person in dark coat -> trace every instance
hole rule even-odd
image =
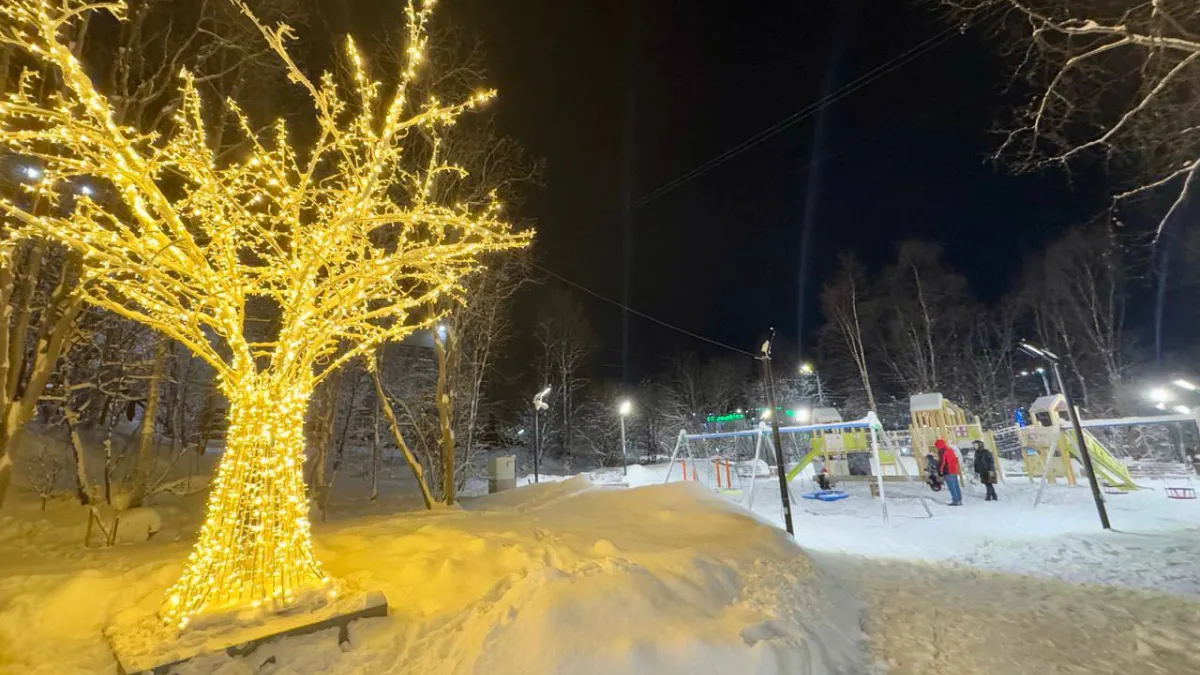
[[[941,491],[943,484],[939,473],[938,464],[938,460],[934,455],[932,450],[925,455],[926,468],[925,466],[926,482],[933,491]]]
[[[974,445],[974,470],[979,475],[981,483],[985,485],[986,489],[985,501],[994,501],[998,499],[994,486],[997,481],[997,475],[994,455],[985,446],[981,440],[975,440]]]

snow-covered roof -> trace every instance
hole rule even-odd
[[[1060,410],[1065,411],[1065,399],[1060,393],[1048,396],[1042,396],[1036,399],[1030,407],[1030,412],[1034,413],[1041,412],[1046,412],[1052,410]]]
[[[940,392],[929,393],[913,395],[910,399],[910,412],[924,412],[942,410],[944,399]]]
[[[812,423],[819,424],[826,424],[842,422],[843,419],[840,413],[836,408],[828,407],[812,409]]]

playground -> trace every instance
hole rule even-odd
[[[897,508],[936,518],[930,503],[944,502],[937,444],[943,440],[957,457],[958,481],[969,493],[983,491],[985,480],[973,470],[977,461],[994,468],[985,481],[1009,492],[1008,500],[1026,495],[1035,508],[1047,498],[1047,487],[1090,485],[1088,470],[1094,472],[1100,501],[1143,502],[1130,495],[1151,492],[1169,500],[1196,503],[1193,459],[1184,448],[1200,434],[1197,413],[1106,419],[1081,419],[1079,429],[1074,428],[1062,394],[1038,397],[1029,408],[1029,424],[991,429],[937,392],[911,396],[909,425],[903,429],[887,429],[873,412],[858,420],[844,421],[835,409],[817,408],[806,425],[784,424],[773,430],[764,417],[753,428],[707,430],[697,433],[680,430],[662,481],[682,480],[700,482],[758,513],[755,494],[773,475],[779,478],[774,495],[784,494],[778,485],[787,484],[787,500],[781,499],[781,513],[806,501],[832,503],[850,499],[862,486],[886,524]],[[1152,455],[1152,462],[1099,437],[1106,432],[1158,430],[1165,428],[1175,433],[1156,437],[1175,441]],[[776,472],[772,465],[783,461],[784,470]],[[1149,434],[1141,433],[1143,447]]]

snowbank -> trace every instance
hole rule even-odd
[[[622,490],[593,487],[581,477],[477,499],[466,508],[368,519],[318,529],[317,549],[329,572],[354,588],[381,590],[388,596],[391,616],[356,622],[348,652],[329,633],[300,637],[265,646],[242,660],[219,655],[192,661],[182,672],[252,672],[273,657],[275,673],[859,673],[866,667],[859,605],[785,536],[694,484]],[[100,628],[154,608],[176,572],[184,550],[179,544],[115,550],[105,566],[28,571],[0,582],[0,667],[25,673],[107,672],[113,669]],[[116,552],[139,551],[139,556],[121,557]]]

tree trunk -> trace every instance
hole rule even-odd
[[[381,440],[379,428],[380,419],[379,418],[381,405],[378,401],[373,412],[373,432],[371,482],[371,493],[370,500],[375,501],[378,497],[378,476],[381,452]]]
[[[74,284],[67,281],[75,264],[68,259],[58,284],[52,293],[47,307],[44,311],[31,364],[26,369],[20,360],[12,357],[14,340],[24,341],[24,337],[12,332],[8,325],[0,325],[0,331],[6,331],[10,349],[3,358],[8,376],[5,392],[0,401],[0,464],[0,506],[2,506],[11,483],[12,463],[10,453],[16,450],[16,441],[22,428],[33,416],[39,399],[46,386],[83,306],[81,298],[73,292]],[[13,375],[17,370],[29,372],[28,379],[23,388],[17,387]],[[6,309],[0,317],[9,315]],[[8,382],[15,383],[9,388]]]
[[[165,619],[181,628],[196,613],[238,606],[265,605],[278,608],[291,604],[299,592],[323,587],[328,580],[313,554],[303,476],[305,447],[304,422],[311,392],[292,382],[275,380],[269,373],[248,376],[225,387],[230,406],[225,450],[212,485],[205,520],[182,577],[170,591],[163,613]]]
[[[3,500],[12,481],[13,464],[9,452],[9,447],[14,445],[11,438],[7,437],[0,437],[0,504],[2,504]]]
[[[167,339],[156,336],[155,341],[152,369],[148,383],[147,397],[140,429],[130,502],[130,507],[140,507],[145,500],[148,484],[148,475],[151,469],[152,453],[154,446],[155,426],[159,405],[162,381],[167,360]]]
[[[344,449],[352,421],[360,379],[356,375],[353,380],[346,412],[343,420],[343,424],[334,454],[333,466],[320,502],[322,521],[326,521],[328,506],[334,484],[344,456]]]
[[[333,439],[333,429],[338,407],[340,386],[342,371],[338,370],[324,385],[324,389],[319,393],[312,440],[316,450],[311,473],[309,493],[317,504],[322,503],[326,484],[326,468],[329,446]]]
[[[85,447],[78,430],[78,423],[76,414],[68,408],[64,412],[64,417],[67,424],[73,456],[75,461],[75,473],[76,493],[81,505],[90,505],[91,499],[86,469]]]
[[[455,473],[455,446],[452,422],[453,402],[450,395],[450,375],[449,370],[456,344],[453,334],[447,328],[445,340],[435,333],[435,350],[438,367],[438,374],[436,388],[436,401],[439,418],[440,438],[442,453],[442,489],[443,501],[448,505],[454,505],[456,488]]]
[[[418,484],[426,509],[432,509],[434,501],[424,475],[423,468],[411,451],[404,439],[391,404],[383,387],[378,364],[371,370],[378,398],[381,408],[388,420],[394,438]]]

